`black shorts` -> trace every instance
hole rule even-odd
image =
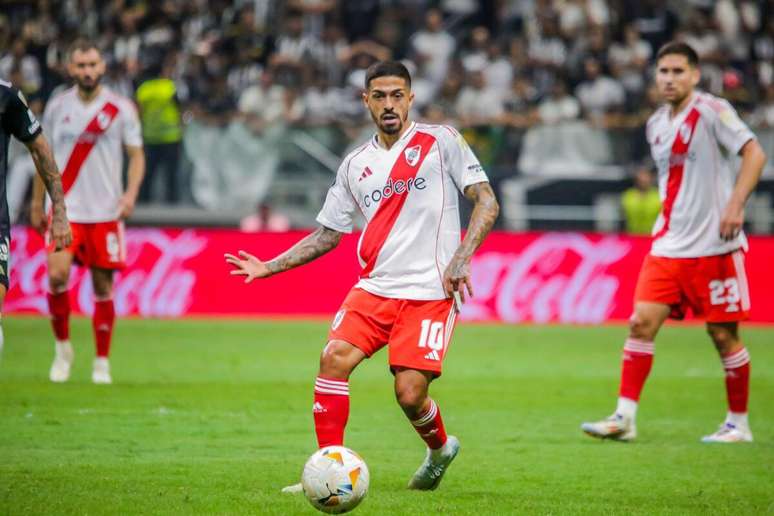
[[[8,268],[10,249],[10,228],[0,226],[0,284],[4,285],[7,291],[9,288],[9,272]]]

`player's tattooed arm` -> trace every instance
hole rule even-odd
[[[33,196],[31,210],[32,225],[43,233],[46,223],[43,206],[44,187],[52,201],[51,239],[57,250],[64,248],[70,245],[72,237],[66,214],[63,189],[61,177],[48,142],[43,135],[39,135],[26,144],[34,162],[39,178],[33,185]]]
[[[499,213],[499,205],[489,182],[482,182],[468,186],[464,192],[465,197],[474,204],[474,208],[470,220],[465,238],[456,251],[444,273],[443,282],[446,293],[450,298],[457,290],[464,302],[463,283],[469,296],[473,296],[471,280],[470,262],[473,255],[491,230]]]
[[[308,263],[328,252],[337,246],[343,234],[327,227],[321,226],[280,255],[270,261],[264,262],[244,251],[239,250],[238,257],[230,254],[225,255],[226,262],[236,267],[229,273],[232,275],[245,276],[245,283],[249,283],[254,279],[267,277]]]

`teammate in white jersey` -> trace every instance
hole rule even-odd
[[[245,276],[246,283],[303,265],[336,247],[343,233],[352,232],[354,219],[359,212],[367,223],[361,235],[357,255],[363,268],[359,281],[345,299],[333,321],[321,359],[315,387],[313,410],[318,446],[342,445],[349,409],[348,378],[359,363],[383,347],[389,346],[389,361],[398,403],[428,447],[426,459],[409,483],[410,489],[434,489],[460,448],[457,438],[446,434],[438,405],[427,395],[430,382],[440,374],[455,322],[455,295],[464,300],[463,287],[472,296],[469,265],[472,256],[494,224],[499,208],[483,169],[462,137],[451,127],[411,123],[408,115],[414,98],[409,72],[398,62],[380,62],[368,68],[363,99],[377,127],[376,135],[345,157],[317,220],[321,227],[286,252],[265,263],[241,250],[238,257],[227,254],[226,261],[236,267],[230,274]],[[461,242],[457,190],[475,204],[465,239]],[[287,489],[298,490],[298,484]]]
[[[70,308],[68,282],[73,262],[90,268],[95,300],[92,320],[96,347],[92,378],[95,383],[112,383],[108,359],[115,315],[112,297],[113,272],[124,267],[125,254],[123,220],[132,213],[144,173],[144,159],[139,118],[132,102],[99,84],[106,68],[100,52],[92,42],[78,39],[70,48],[68,70],[76,85],[51,99],[44,113],[43,124],[52,141],[55,157],[61,171],[67,209],[72,224],[73,242],[66,250],[59,250],[49,247],[48,270],[50,291],[48,299],[55,340],[55,358],[50,371],[50,380],[64,383],[69,377],[74,353],[69,338]],[[33,225],[42,230],[46,224],[42,188],[39,183],[34,190],[32,211]],[[124,191],[122,177],[124,151],[128,154],[127,187]]]
[[[726,374],[728,413],[718,431],[703,438],[703,442],[752,442],[747,412],[750,368],[750,358],[738,335],[738,323],[747,318],[750,308],[748,284],[743,263],[747,242],[742,230],[745,203],[759,180],[766,158],[755,136],[741,120],[727,101],[693,89],[699,81],[698,56],[691,47],[683,43],[669,43],[657,55],[656,84],[666,103],[648,120],[647,137],[659,174],[659,187],[663,208],[654,228],[651,252],[644,261],[635,292],[635,306],[624,351],[618,403],[615,413],[605,420],[582,424],[582,430],[594,437],[630,440],[636,436],[635,418],[640,394],[652,366],[655,336],[667,317],[682,318],[688,309],[706,321],[707,330],[721,358]],[[737,154],[743,157],[737,179],[726,158]]]

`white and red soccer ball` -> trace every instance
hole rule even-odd
[[[363,500],[367,493],[369,485],[369,472],[365,462],[357,453],[343,446],[331,446],[320,449],[311,456],[305,464],[302,476],[302,483],[304,494],[313,506],[322,512],[336,514],[351,511]]]

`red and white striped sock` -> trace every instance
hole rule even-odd
[[[750,357],[748,352],[744,346],[738,350],[721,357],[725,373],[725,380],[729,410],[729,421],[738,423],[742,421],[746,424],[747,418],[749,393],[750,363]]]
[[[440,411],[434,400],[428,398],[428,402],[425,409],[416,420],[411,421],[417,432],[426,443],[431,450],[439,449],[447,442],[447,437]]]
[[[335,379],[318,376],[315,383],[313,411],[316,434],[319,448],[336,445],[343,445],[344,431],[347,423],[349,412],[349,393],[348,380]]]
[[[637,403],[653,363],[654,345],[653,341],[644,341],[639,339],[629,338],[625,342],[623,354],[621,380],[619,394],[619,406],[617,412],[630,417],[635,417]]]

